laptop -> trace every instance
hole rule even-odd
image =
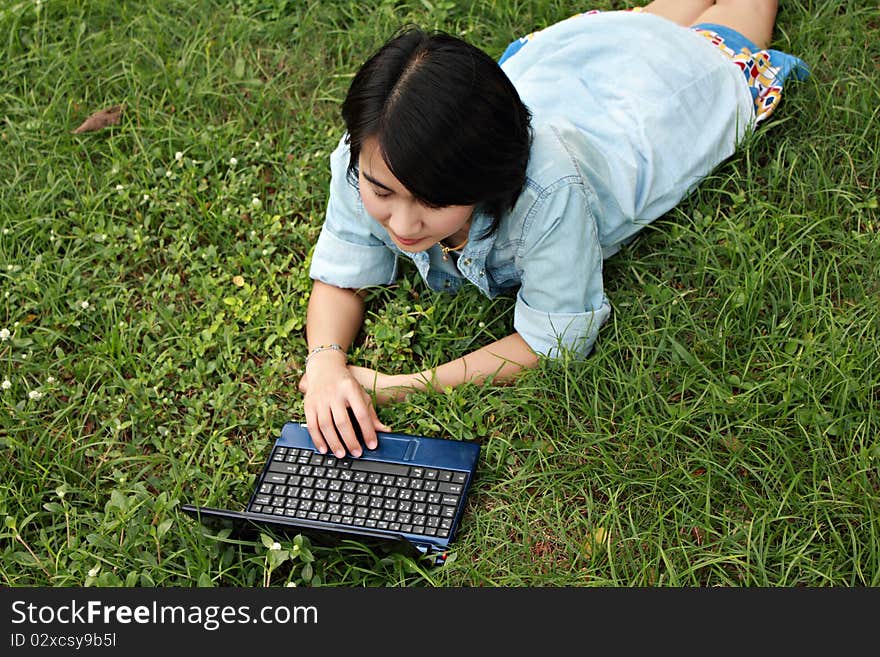
[[[282,428],[256,481],[251,497],[243,511],[184,504],[181,509],[210,529],[229,528],[235,537],[255,539],[261,530],[269,530],[291,537],[301,533],[320,545],[337,545],[345,541],[353,541],[385,552],[396,551],[417,558],[427,555],[428,562],[438,566],[446,561],[449,546],[455,537],[475,474],[480,448],[475,442],[399,433],[378,432],[379,444],[375,450],[364,449],[362,457],[338,459],[331,454],[322,455],[315,449],[305,423],[287,422]]]

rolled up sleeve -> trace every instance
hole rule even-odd
[[[376,285],[385,285],[393,282],[397,275],[397,257],[373,232],[376,223],[364,210],[358,191],[348,182],[346,173],[349,151],[343,139],[331,155],[331,179],[329,199],[324,223],[312,255],[309,273],[310,278],[338,287],[356,289]]]
[[[597,233],[597,225],[587,197],[593,192],[581,184],[566,184],[549,191],[543,203],[536,204],[535,213],[524,230],[520,263],[522,279],[514,310],[514,328],[536,353],[550,357],[559,357],[564,349],[585,358],[592,350],[599,330],[610,316],[611,307],[604,293],[602,274],[603,256]]]
[[[529,306],[525,301],[520,290],[517,296],[514,312],[514,328],[535,353],[554,358],[560,357],[564,349],[585,358],[592,350],[600,328],[610,316],[611,308],[607,300],[603,299],[603,303],[597,309],[576,313],[554,312],[540,311]]]

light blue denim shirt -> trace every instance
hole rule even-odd
[[[355,289],[394,282],[398,257],[410,257],[431,290],[454,292],[469,281],[489,298],[507,292],[516,294],[513,327],[537,354],[558,356],[562,348],[587,356],[611,310],[603,285],[602,263],[646,225],[673,207],[712,169],[733,153],[736,144],[755,121],[751,95],[739,69],[701,36],[650,14],[610,13],[575,16],[532,35],[528,43],[502,65],[533,114],[534,137],[524,190],[493,236],[480,238],[490,218],[476,211],[467,243],[456,263],[442,261],[438,245],[412,255],[398,249],[379,224],[366,213],[357,190],[345,178],[350,153],[343,138],[331,156],[331,186],[325,222],[312,256],[310,277],[337,286]]]

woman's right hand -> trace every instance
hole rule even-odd
[[[311,363],[299,383],[299,389],[304,395],[304,408],[307,427],[316,448],[323,454],[330,450],[338,458],[343,458],[347,452],[356,457],[362,456],[362,448],[358,437],[360,433],[367,448],[374,449],[378,446],[377,430],[384,431],[392,430],[379,420],[370,396],[350,372],[344,361],[329,354],[327,358],[320,358]],[[355,427],[353,420],[360,426]]]

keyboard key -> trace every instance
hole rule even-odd
[[[383,474],[401,475],[405,476],[409,474],[410,466],[380,462],[359,459],[352,462],[351,466],[352,470],[359,471]]]
[[[300,466],[294,463],[280,462],[274,462],[270,464],[268,470],[271,472],[276,472],[288,474],[297,474]]]

